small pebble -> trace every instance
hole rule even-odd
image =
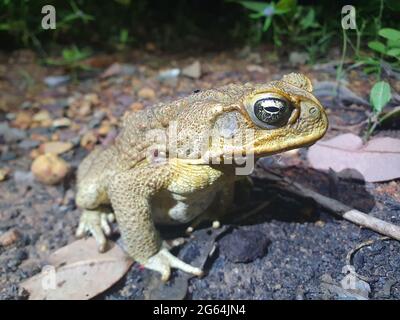
[[[28,129],[33,121],[32,116],[29,111],[21,111],[19,112],[18,112],[14,121],[13,120],[13,125],[18,128],[21,129]]]
[[[10,172],[10,169],[8,168],[0,168],[0,181],[2,181],[6,180]]]
[[[195,79],[197,79],[201,77],[201,65],[199,61],[195,61],[195,62],[188,66],[182,69],[182,75]]]
[[[40,147],[40,151],[43,153],[52,153],[58,155],[66,152],[72,149],[73,148],[73,144],[69,142],[53,141],[51,142],[47,142],[41,145]]]
[[[68,127],[70,126],[72,122],[71,121],[69,118],[63,117],[64,118],[59,118],[54,120],[52,124],[54,128]]]
[[[143,99],[150,100],[154,100],[156,95],[154,90],[148,87],[144,87],[138,91],[138,96]]]
[[[1,153],[0,160],[3,161],[8,161],[13,160],[17,158],[17,155],[13,152],[6,152],[2,154]]]
[[[87,131],[82,137],[80,141],[80,144],[83,148],[91,150],[97,142],[98,138],[97,137],[94,133],[93,131]]]
[[[38,141],[32,140],[22,140],[18,145],[18,147],[24,150],[26,150],[33,149],[38,147],[40,143]]]
[[[216,220],[217,221],[213,221],[212,226],[212,228],[216,229],[220,228],[221,224],[220,221]]]
[[[49,76],[44,78],[44,81],[46,85],[50,87],[54,87],[58,86],[63,85],[69,82],[71,78],[69,75],[63,75],[59,76]]]
[[[240,262],[247,263],[255,260],[255,259],[263,257],[267,252],[268,245],[271,243],[267,236],[263,233],[259,231],[255,230],[249,230],[237,229],[220,240],[220,250],[227,259],[231,261],[236,263]]]
[[[52,153],[41,155],[34,160],[31,167],[31,170],[36,179],[42,183],[51,185],[56,184],[62,181],[69,171],[69,166],[63,159]]]
[[[19,185],[24,184],[29,185],[33,185],[33,182],[34,178],[32,172],[18,170],[14,172],[13,177],[16,184]]]
[[[8,123],[3,122],[5,123],[0,123],[0,135],[6,144],[17,142],[26,138],[27,136],[26,132],[22,130],[15,128],[13,128],[9,127]]]
[[[186,229],[186,233],[189,234],[193,232],[194,231],[193,227],[189,227]]]
[[[3,247],[9,246],[15,243],[20,237],[20,236],[19,232],[15,229],[11,229],[0,235],[0,246],[5,246]]]

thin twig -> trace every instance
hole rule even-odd
[[[239,217],[239,214],[235,220],[234,218],[234,222],[237,222],[242,221],[248,219],[248,218],[257,214],[269,205],[271,204],[272,200],[267,200],[269,201],[264,201],[259,204],[253,209],[249,211],[245,211],[241,208],[240,207],[240,212],[244,211]]]
[[[358,210],[352,208],[334,199],[325,196],[319,193],[305,187],[300,184],[295,182],[288,178],[282,176],[275,172],[265,169],[266,171],[262,173],[262,177],[272,181],[279,188],[302,197],[311,198],[320,206],[332,213],[356,224],[367,228],[381,234],[400,241],[400,226],[396,225],[371,216]]]

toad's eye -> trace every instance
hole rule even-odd
[[[253,107],[253,111],[256,118],[264,124],[268,126],[275,127],[282,126],[286,124],[291,114],[292,108],[289,102],[285,99],[280,97],[270,96],[265,96],[255,101]]]

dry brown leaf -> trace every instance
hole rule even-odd
[[[106,253],[98,253],[95,240],[92,238],[78,240],[58,250],[51,255],[48,260],[48,264],[55,268],[55,284],[52,289],[49,285],[51,281],[49,272],[43,272],[23,282],[21,286],[30,293],[29,300],[83,300],[90,299],[101,293],[110,287],[120,279],[129,269],[133,262],[115,243],[109,242],[110,248]],[[45,270],[49,270],[48,266]]]
[[[362,174],[365,181],[372,182],[386,181],[400,177],[400,140],[386,137],[384,138],[377,138],[370,140],[367,144],[363,145],[361,138],[353,134],[347,133],[325,141],[319,141],[309,149],[308,158],[312,166],[317,169],[328,170],[330,168],[337,172],[352,169],[357,171]]]
[[[117,63],[114,63],[108,67],[100,76],[100,78],[104,79],[105,78],[111,77],[117,75],[122,72],[122,68],[121,64]]]

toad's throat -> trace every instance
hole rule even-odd
[[[206,211],[216,198],[216,191],[211,191],[212,187],[205,190],[200,190],[193,194],[183,195],[173,193],[167,190],[161,192],[156,195],[152,204],[152,212],[154,220],[156,223],[169,225],[186,223],[191,221]]]

